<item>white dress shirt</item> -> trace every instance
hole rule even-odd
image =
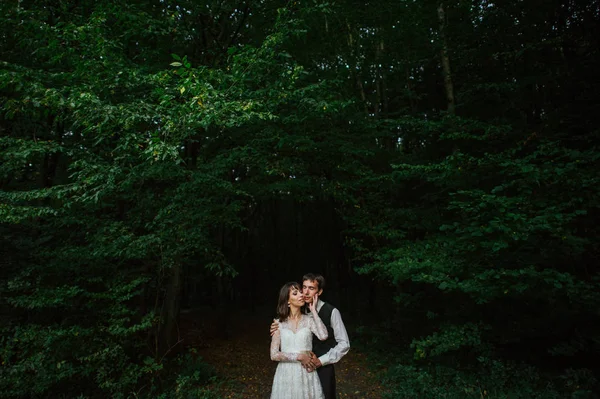
[[[348,335],[340,313],[338,309],[334,308],[331,315],[331,321],[330,319],[331,326],[334,332],[334,337],[337,343],[335,347],[332,348],[326,353],[318,358],[323,366],[336,363],[345,355],[349,352],[350,346]],[[320,311],[325,302],[318,300],[316,308],[317,312]]]

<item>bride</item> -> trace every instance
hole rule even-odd
[[[309,353],[312,349],[312,336],[313,332],[321,341],[327,339],[328,335],[327,329],[319,317],[314,305],[318,301],[314,300],[309,306],[311,315],[302,314],[301,309],[305,302],[299,284],[295,282],[285,283],[280,291],[277,309],[277,315],[279,319],[280,327],[273,335],[270,348],[271,360],[279,362],[275,374],[271,394],[271,399],[322,399],[324,396],[317,373],[307,371],[302,364],[310,359]]]

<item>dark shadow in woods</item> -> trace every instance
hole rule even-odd
[[[184,311],[194,309],[210,309],[210,315],[219,314],[215,321],[222,337],[228,337],[233,333],[232,316],[240,311],[255,315],[265,316],[268,321],[274,316],[278,290],[286,281],[301,281],[303,274],[310,272],[322,274],[326,279],[326,287],[322,299],[339,308],[344,318],[359,323],[375,321],[382,317],[385,305],[390,300],[392,292],[383,284],[375,282],[370,278],[356,273],[344,242],[346,225],[341,219],[330,201],[315,200],[308,202],[280,199],[258,203],[245,218],[245,230],[221,228],[215,233],[225,255],[224,261],[235,269],[236,275],[232,277],[227,275],[217,276],[210,275],[201,265],[188,265],[184,270],[181,306]]]

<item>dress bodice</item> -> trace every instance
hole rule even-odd
[[[271,356],[272,360],[281,361],[295,361],[299,353],[305,353],[312,350],[312,339],[313,333],[321,340],[327,339],[328,334],[327,329],[318,316],[313,314],[307,315],[303,314],[300,319],[295,329],[290,321],[280,322],[279,329],[273,337],[271,345]]]
[[[281,331],[281,352],[304,352],[312,350],[312,341],[313,333],[308,325],[298,327],[296,331],[286,326],[284,322],[280,325]],[[308,318],[308,316],[303,316],[303,318]]]

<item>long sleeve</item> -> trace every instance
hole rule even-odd
[[[297,361],[297,356],[298,358],[299,353],[291,353],[281,352],[280,349],[281,338],[280,337],[280,330],[277,330],[272,337],[270,348],[270,354],[271,360],[275,361],[284,362],[292,362]]]
[[[309,324],[311,332],[316,335],[318,339],[322,341],[326,340],[328,337],[328,332],[326,327],[323,322],[319,317],[317,312],[311,312],[312,318],[309,314]]]
[[[331,326],[334,332],[334,335],[337,345],[331,349],[325,354],[318,358],[323,365],[326,365],[336,363],[345,355],[349,352],[350,346],[348,335],[339,311],[337,308],[332,311],[331,318]]]

